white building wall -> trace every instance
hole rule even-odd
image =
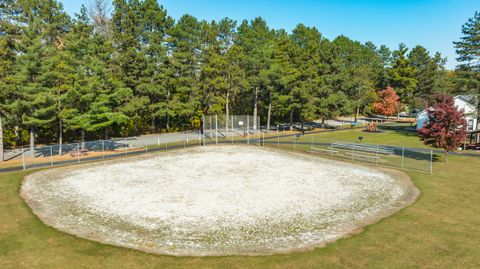
[[[475,107],[469,103],[464,100],[464,99],[460,97],[456,97],[454,98],[455,104],[459,109],[464,109],[465,113],[467,116],[466,118],[468,127],[468,131],[472,131],[477,130],[477,119],[475,113]]]
[[[472,131],[477,130],[477,119],[475,115],[475,107],[467,102],[461,96],[457,96],[453,98],[455,103],[459,110],[464,108],[465,113],[467,116],[466,118],[468,126],[468,131]],[[428,114],[426,110],[424,110],[417,115],[417,130],[422,128],[428,121]]]

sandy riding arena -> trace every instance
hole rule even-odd
[[[188,149],[159,154],[93,164],[87,164],[40,171],[27,176],[22,185],[21,194],[39,218],[47,224],[61,231],[104,243],[131,248],[153,253],[183,256],[260,255],[302,250],[325,244],[357,231],[362,227],[390,215],[414,201],[419,193],[404,173],[387,170],[382,170],[297,154],[281,152],[248,146],[209,146]]]

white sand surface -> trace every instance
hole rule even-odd
[[[416,196],[416,189],[402,175],[351,164],[246,146],[209,146],[97,164],[83,165],[37,172],[27,177],[22,186],[22,194],[38,216],[46,223],[60,230],[93,240],[155,253],[194,256],[280,253],[318,246],[346,235],[358,228],[388,215],[411,202]]]

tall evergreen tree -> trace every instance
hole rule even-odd
[[[18,93],[15,86],[17,83],[15,73],[15,68],[17,59],[18,47],[16,40],[19,39],[21,27],[16,23],[21,12],[20,8],[16,1],[11,0],[7,0],[0,3],[0,126],[0,162],[3,162],[3,150],[4,146],[3,135],[3,126],[13,126],[17,129],[20,123],[19,119],[15,110],[15,106],[13,105],[18,97]]]
[[[300,76],[300,72],[298,68],[298,57],[300,57],[298,47],[286,31],[281,30],[276,33],[275,42],[272,58],[272,63],[268,71],[268,82],[267,89],[268,97],[267,126],[269,127],[272,110],[274,115],[278,118],[289,118],[292,123],[296,107],[294,100],[294,89],[298,87],[298,77]]]
[[[389,79],[389,86],[393,87],[397,93],[400,97],[402,103],[410,106],[415,105],[413,98],[415,90],[417,86],[417,81],[415,78],[415,73],[416,71],[414,66],[412,66],[411,61],[407,56],[408,48],[404,44],[400,44],[398,50],[393,52],[393,61],[392,68],[388,71]]]
[[[137,89],[137,93],[148,100],[147,113],[147,118],[150,118],[152,132],[156,132],[157,119],[163,117],[165,104],[168,100],[167,93],[167,88],[168,60],[166,43],[168,38],[167,34],[173,25],[173,19],[167,15],[167,12],[158,4],[156,0],[145,0],[141,6],[141,42],[142,54],[145,58],[145,67],[141,72]]]
[[[187,125],[190,126],[196,116],[200,114],[199,74],[201,62],[201,46],[200,42],[201,28],[200,22],[192,16],[184,14],[171,30],[169,42],[171,57],[169,60],[171,67],[170,76],[167,89],[167,95],[169,99],[166,110],[166,127],[169,128],[172,116],[178,121],[183,122]]]
[[[270,64],[272,43],[274,37],[274,33],[267,25],[266,21],[259,17],[258,17],[250,22],[246,21],[242,22],[238,29],[238,37],[237,44],[241,47],[245,54],[245,58],[243,66],[250,86],[244,97],[247,99],[252,98],[253,108],[253,123],[254,129],[259,128],[257,120],[259,105],[259,96],[264,95],[261,91],[265,92],[266,88],[266,84],[264,78],[266,77],[259,75],[264,71],[268,70]],[[246,107],[245,111],[248,115],[251,110]]]
[[[94,132],[103,131],[105,139],[107,139],[109,131],[116,127],[124,126],[129,118],[125,113],[124,108],[132,97],[133,93],[131,89],[125,87],[120,80],[115,77],[113,59],[114,50],[113,43],[109,36],[98,32],[94,32],[94,26],[90,23],[85,8],[82,8],[81,13],[77,15],[72,30],[67,37],[67,48],[75,59],[76,65],[75,81],[73,90],[69,92],[67,97],[70,103],[76,104],[66,111],[67,117],[68,128],[72,130],[80,130],[81,134],[81,140],[83,141],[86,132]]]
[[[439,73],[443,72],[445,61],[438,52],[432,58],[428,52],[423,46],[416,46],[409,52],[408,57],[415,71],[416,87],[413,96],[418,100],[413,100],[417,107],[421,107],[422,103],[432,101],[434,94],[447,89],[441,89],[438,87],[446,86],[439,82]]]
[[[456,60],[461,63],[457,66],[456,75],[456,85],[460,92],[464,94],[468,94],[472,96],[472,103],[477,106],[477,121],[480,128],[480,41],[480,13],[475,11],[473,18],[469,18],[467,22],[462,27],[462,37],[460,37],[460,41],[454,42],[456,51],[459,56]]]
[[[112,27],[114,43],[116,50],[114,61],[118,68],[115,72],[117,80],[121,80],[124,85],[133,91],[133,95],[131,99],[123,108],[123,112],[130,116],[130,120],[129,125],[125,131],[127,135],[132,132],[136,134],[140,131],[139,128],[143,118],[147,112],[146,108],[149,102],[148,97],[139,93],[137,87],[141,80],[142,72],[146,67],[146,60],[144,52],[141,45],[142,35],[142,16],[141,3],[137,0],[132,0],[128,1],[122,0],[114,0],[114,11],[112,19]]]
[[[21,83],[19,90],[23,96],[18,101],[22,109],[22,123],[30,128],[30,151],[33,157],[34,151],[35,128],[44,128],[48,130],[52,123],[56,121],[59,117],[58,101],[60,97],[58,94],[53,94],[63,82],[52,83],[52,81],[63,75],[51,69],[54,61],[61,61],[61,58],[56,58],[57,54],[64,46],[63,38],[68,29],[70,23],[69,18],[63,10],[62,5],[53,0],[49,0],[25,4],[22,8],[23,22],[26,26],[22,32],[20,43],[22,54],[18,57],[19,69],[17,73],[19,79]],[[63,63],[57,62],[57,67]]]

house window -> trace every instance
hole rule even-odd
[[[468,131],[473,131],[474,129],[474,121],[473,119],[469,119],[468,122]]]

